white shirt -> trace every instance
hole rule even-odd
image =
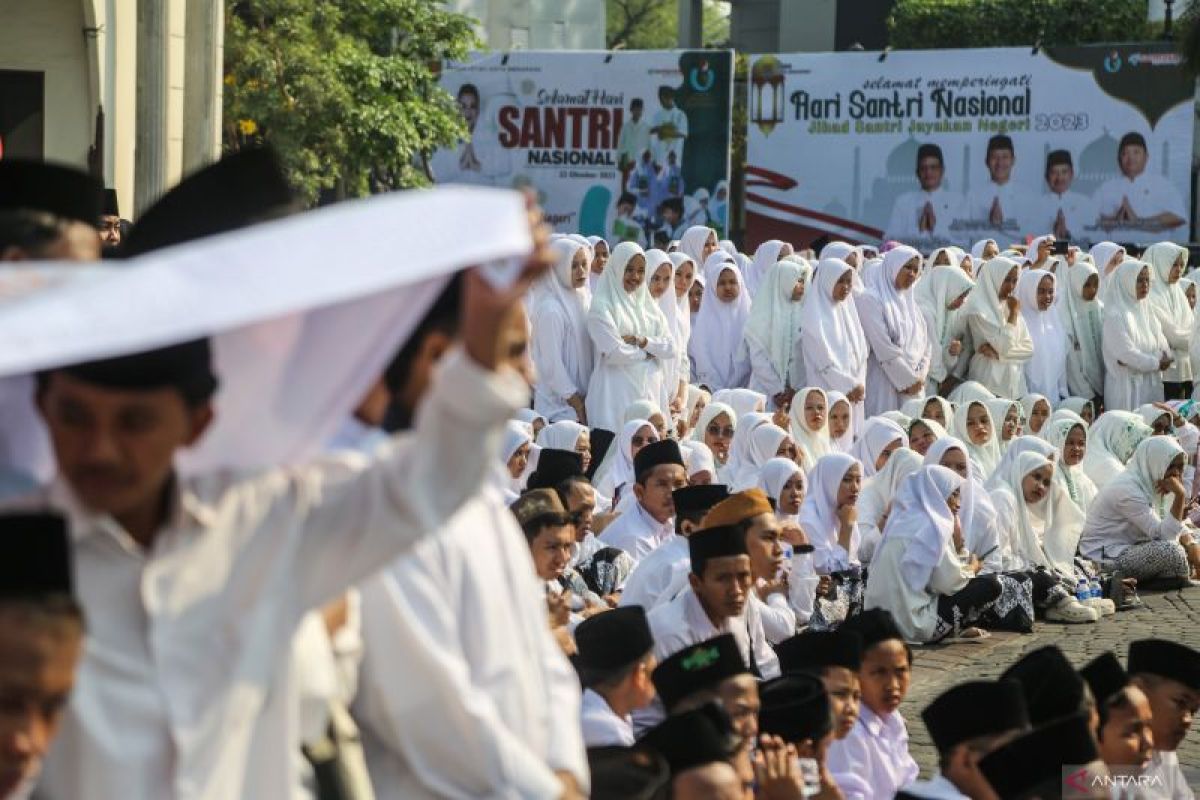
[[[760,599],[756,590],[752,588],[750,604],[754,605],[761,620],[765,638],[773,646],[797,633],[797,615],[789,606],[787,596],[781,592],[775,592],[769,595],[766,601]]]
[[[931,249],[949,243],[951,222],[962,214],[963,196],[939,186],[932,191],[918,190],[904,193],[894,201],[892,213],[884,238],[908,243],[923,250]],[[927,204],[931,207],[936,220],[932,231],[919,230],[919,221]]]
[[[633,746],[635,741],[632,719],[628,716],[623,717],[616,715],[603,696],[588,688],[582,695],[581,717],[584,742],[588,748],[610,746]]]
[[[1028,218],[1037,201],[1037,197],[1025,187],[1016,183],[1011,179],[1001,186],[989,179],[981,188],[972,193],[967,203],[971,223],[982,226],[981,230],[1000,233],[1011,239],[1031,229],[1031,222]],[[990,216],[993,204],[998,199],[1003,216],[1003,226],[998,228],[990,224]]]
[[[1176,751],[1164,751],[1154,750],[1150,763],[1142,773],[1147,776],[1156,776],[1162,778],[1162,784],[1151,788],[1152,797],[1174,800],[1193,800],[1194,795],[1182,770]]]
[[[649,515],[639,502],[633,502],[632,506],[601,532],[599,539],[603,545],[618,548],[625,552],[637,563],[675,536],[673,518],[661,523]],[[632,485],[626,488],[632,493]]]
[[[676,535],[640,561],[626,580],[619,604],[623,606],[637,605],[648,611],[671,599],[668,590],[677,584],[681,575],[685,578],[690,569],[690,555],[688,538]]]
[[[110,517],[87,513],[60,482],[33,501],[66,511],[74,547],[76,590],[88,618],[87,644],[72,697],[47,763],[38,796],[54,800],[170,800],[295,797],[298,790],[293,758],[298,736],[288,647],[304,612],[334,598],[437,527],[487,475],[496,449],[504,420],[529,397],[517,375],[485,373],[460,352],[447,356],[421,413],[415,434],[392,441],[372,460],[349,454],[300,468],[269,471],[247,480],[219,474],[176,483],[170,515],[148,552]]]
[[[1174,228],[1154,232],[1137,229],[1118,228],[1105,233],[1103,238],[1119,241],[1140,241],[1152,237],[1159,239],[1174,239],[1187,236],[1187,215],[1185,203],[1174,185],[1160,174],[1144,171],[1132,180],[1123,175],[1119,175],[1105,182],[1095,194],[1095,201],[1102,216],[1114,216],[1127,198],[1136,216],[1142,218],[1169,212],[1184,220],[1184,224]]]
[[[919,768],[908,749],[908,734],[904,717],[897,711],[885,718],[879,717],[864,704],[860,704],[860,715],[850,733],[845,739],[834,741],[829,747],[826,763],[836,782],[847,800],[873,800],[892,797],[902,787],[918,778]]]
[[[968,800],[968,796],[962,794],[954,784],[939,772],[934,777],[927,781],[916,780],[902,788],[905,793],[927,800]]]
[[[668,109],[661,107],[654,113],[650,127],[655,128],[671,124],[680,138],[665,139],[658,134],[654,135],[651,140],[651,149],[655,163],[665,166],[668,162],[667,154],[673,152],[676,157],[676,164],[682,165],[684,161],[684,143],[688,134],[688,120],[684,111],[677,106]]]
[[[1057,215],[1062,212],[1069,234],[1070,242],[1086,245],[1108,237],[1096,228],[1099,214],[1096,204],[1091,198],[1078,192],[1068,190],[1062,194],[1047,192],[1041,196],[1036,221],[1031,231],[1042,231],[1053,232]]]
[[[1099,492],[1088,509],[1083,532],[1079,544],[1079,552],[1086,558],[1099,562],[1111,560],[1119,556],[1132,546],[1153,541],[1175,541],[1183,530],[1183,523],[1168,512],[1161,515],[1147,505],[1144,495],[1129,490],[1125,484],[1118,482],[1107,486]]]
[[[768,679],[780,676],[779,660],[770,647],[763,632],[762,622],[753,603],[747,603],[743,615],[723,619],[719,628],[714,625],[690,585],[672,601],[657,608],[648,615],[648,620],[655,643],[655,655],[660,662],[688,646],[702,642],[725,633],[733,634],[747,664],[756,663],[762,678]]]

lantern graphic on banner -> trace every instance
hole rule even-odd
[[[752,98],[751,121],[759,127],[765,135],[769,135],[775,126],[783,122],[784,106],[784,77],[781,63],[773,56],[769,55],[756,60],[751,71]]]

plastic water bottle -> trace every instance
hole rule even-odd
[[[1103,591],[1099,579],[1093,575],[1090,580],[1090,597],[1093,599],[1103,599]]]
[[[1076,598],[1081,602],[1088,600],[1091,596],[1091,589],[1087,579],[1081,577],[1077,583]]]

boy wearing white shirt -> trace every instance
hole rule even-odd
[[[1030,191],[1012,181],[1012,172],[1015,165],[1015,153],[1012,137],[1002,134],[989,138],[986,153],[986,162],[990,179],[979,189],[973,192],[968,204],[971,221],[983,229],[1008,238],[1016,237],[1031,227],[1027,217],[1036,199]]]
[[[1146,639],[1130,643],[1127,672],[1149,699],[1153,716],[1152,727],[1154,750],[1150,765],[1143,774],[1161,778],[1159,792],[1172,800],[1190,800],[1194,795],[1181,768],[1177,751],[1189,732],[1193,720],[1200,711],[1200,652],[1181,643],[1158,639]]]
[[[1101,186],[1095,197],[1101,218],[1101,224],[1109,238],[1120,240],[1140,240],[1151,234],[1159,238],[1184,239],[1187,233],[1186,207],[1183,199],[1173,185],[1163,176],[1145,171],[1149,161],[1148,147],[1144,136],[1137,132],[1129,132],[1121,138],[1118,149],[1118,164],[1121,175],[1111,179]]]
[[[679,445],[674,440],[666,439],[645,445],[634,457],[634,471],[635,479],[633,490],[636,502],[601,533],[600,540],[605,545],[619,548],[628,554],[636,563],[675,537],[673,521],[674,513],[673,492],[687,485],[687,475]]]
[[[576,665],[582,682],[586,687],[582,701],[582,725],[585,744],[590,748],[615,745],[632,746],[635,742],[631,713],[650,704],[655,697],[655,689],[650,677],[657,664],[653,654],[653,641],[644,611],[638,605],[611,610],[583,621],[574,632],[578,651]]]

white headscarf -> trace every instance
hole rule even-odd
[[[985,248],[989,243],[998,246],[996,240],[992,239],[985,239],[975,242],[971,249],[970,254],[975,265],[981,264],[984,259],[983,252]]]
[[[625,423],[615,442],[611,445],[595,475],[594,484],[596,491],[608,497],[612,497],[616,490],[623,485],[631,482],[635,479],[633,460],[631,453],[633,436],[643,427],[647,427],[651,430],[650,441],[658,441],[657,429],[646,419],[635,419]]]
[[[815,549],[815,555],[824,554],[825,558],[814,558],[818,561],[830,561],[833,549],[838,545],[838,530],[840,526],[837,513],[837,495],[842,480],[850,468],[859,463],[854,457],[844,453],[833,453],[820,458],[808,477],[809,490],[801,507],[798,521]],[[852,563],[856,563],[861,536],[855,523],[848,552]]]
[[[1006,325],[1008,318],[1007,306],[999,297],[999,290],[1006,277],[1019,264],[1011,259],[997,256],[984,263],[977,276],[977,284],[962,307],[964,315],[978,315],[988,322],[998,326]]]
[[[1013,463],[1019,459],[1022,453],[1031,452],[1038,453],[1051,462],[1055,461],[1057,457],[1057,449],[1047,441],[1040,437],[1028,435],[1023,435],[1014,438],[1009,447],[1005,452],[993,473],[985,482],[985,488],[991,490],[1003,485]]]
[[[508,463],[520,448],[524,445],[533,443],[531,429],[527,423],[516,420],[511,420],[506,423],[503,435],[500,456],[500,462],[503,468],[503,488],[518,495],[522,490],[525,482],[525,474],[514,479],[508,469]]]
[[[799,281],[809,282],[812,270],[790,261],[781,261],[771,266],[766,273],[759,291],[755,296],[744,330],[745,342],[755,344],[766,352],[777,374],[789,381],[794,372],[795,345],[799,335],[804,303],[792,300],[792,292]]]
[[[1104,367],[1102,353],[1102,323],[1103,305],[1095,298],[1088,302],[1083,299],[1084,286],[1090,276],[1098,274],[1095,266],[1085,261],[1077,259],[1076,263],[1068,268],[1065,291],[1061,292],[1062,300],[1057,304],[1064,330],[1069,333],[1076,344],[1076,349],[1068,355],[1069,376],[1086,382],[1091,397],[1102,396],[1104,387]]]
[[[685,423],[689,423],[697,406],[703,401],[705,408],[712,398],[710,394],[706,391],[693,384],[689,384],[687,390],[682,418]],[[691,438],[691,430],[684,431],[684,436]]]
[[[862,432],[850,452],[862,465],[864,479],[877,474],[875,463],[885,448],[899,439],[902,447],[908,447],[909,441],[903,428],[891,420],[879,416],[868,419]]]
[[[954,331],[953,323],[962,308],[953,310],[948,307],[960,296],[974,288],[975,281],[956,266],[937,266],[928,271],[912,290],[918,308],[923,315],[935,340],[934,349],[939,355],[948,346]],[[947,375],[941,357],[934,357],[930,375],[936,380],[942,380]]]
[[[1116,488],[1112,491],[1123,491],[1141,496],[1148,505],[1161,517],[1166,513],[1165,496],[1159,493],[1158,486],[1170,465],[1179,455],[1187,456],[1179,445],[1172,437],[1162,436],[1154,436],[1143,441],[1138,445],[1125,470],[1121,475],[1113,478],[1109,485]]]
[[[976,381],[966,381],[956,387],[950,394],[949,401],[956,404],[955,417],[959,414],[963,406],[970,402],[977,401],[985,401],[996,399],[996,395],[982,384]]]
[[[828,423],[829,401],[825,391],[817,387],[804,387],[794,395],[789,411],[790,429],[791,435],[801,455],[806,469],[811,471],[817,460],[833,450],[829,435]],[[808,395],[814,392],[819,393],[826,404],[825,421],[819,430],[813,430],[808,425],[804,409]]]
[[[970,457],[965,445],[961,440],[948,436],[936,441],[927,452],[923,462],[926,466],[939,465],[947,451],[957,449],[967,458],[970,480],[962,487],[962,506],[960,510],[960,519],[964,536],[964,542],[970,552],[988,562],[997,563],[999,559],[998,547],[999,543],[998,514],[985,489],[983,477]],[[990,551],[994,551],[996,557],[992,559]]]
[[[1113,410],[1101,414],[1091,426],[1087,451],[1082,464],[1083,470],[1097,488],[1101,489],[1112,479],[1125,471],[1126,465],[1141,442],[1152,436],[1153,431],[1138,415],[1131,412]]]
[[[574,451],[580,436],[589,433],[588,428],[578,422],[567,420],[563,420],[548,425],[542,429],[537,438],[537,444],[545,448]]]
[[[712,399],[715,401],[727,404],[741,417],[747,414],[764,411],[766,407],[766,396],[759,392],[746,388],[721,389],[714,393]]]
[[[850,412],[850,424],[846,431],[841,437],[834,439],[830,430],[831,451],[848,453],[854,444],[853,409],[845,394],[834,390],[826,391],[827,405],[827,414],[831,418],[834,406],[840,403],[845,403]]]
[[[706,427],[717,417],[724,413],[730,420],[730,425],[736,432],[738,420],[738,414],[731,406],[718,400],[714,399],[706,405],[699,418],[696,426],[692,433],[692,439],[698,442],[704,443]]]
[[[925,594],[932,573],[947,551],[953,552],[952,536],[956,518],[946,502],[955,491],[960,491],[965,481],[950,469],[937,465],[922,467],[898,488],[883,534],[885,541],[899,540],[905,543],[899,567],[902,578],[910,591]]]
[[[1061,485],[1071,499],[1082,512],[1086,513],[1097,493],[1095,485],[1087,476],[1082,467],[1082,462],[1073,466],[1066,465],[1064,452],[1067,437],[1077,426],[1082,430],[1085,438],[1085,458],[1086,453],[1088,430],[1087,425],[1081,421],[1067,418],[1056,418],[1047,422],[1045,429],[1047,442],[1054,448],[1057,454],[1055,460],[1055,478]]]
[[[784,486],[795,476],[799,476],[806,492],[807,488],[807,480],[802,469],[794,462],[789,459],[780,457],[773,457],[763,464],[759,474],[758,486],[772,499],[778,502]],[[777,510],[777,516],[783,517],[788,516]]]
[[[1021,306],[1021,312],[1034,345],[1033,357],[1023,366],[1030,385],[1049,390],[1058,386],[1066,368],[1067,348],[1066,331],[1063,326],[1060,313],[1054,303],[1045,311],[1040,310],[1037,304],[1037,292],[1040,281],[1048,276],[1058,295],[1056,275],[1043,269],[1029,269],[1019,277],[1016,293]]]
[[[925,323],[918,306],[913,287],[901,291],[894,285],[901,269],[914,258],[920,259],[920,253],[913,248],[901,244],[884,254],[882,267],[873,271],[865,280],[866,295],[872,296],[879,302],[889,336],[906,355],[909,365],[916,368],[928,360],[929,340]]]
[[[752,259],[751,265],[744,276],[745,282],[752,298],[757,297],[758,290],[764,281],[768,272],[780,259],[779,253],[787,243],[773,238],[764,242],[758,246]]]
[[[1093,411],[1093,420],[1095,416],[1095,408],[1091,399],[1080,397],[1068,397],[1059,402],[1056,411],[1061,410],[1066,410],[1071,412],[1081,419],[1086,428],[1089,424],[1083,420],[1082,413],[1085,407],[1091,406]]]
[[[745,324],[750,314],[750,297],[740,270],[729,255],[722,251],[711,255],[704,265],[705,290],[700,309],[692,329],[691,354],[696,363],[698,373],[715,375],[723,387],[735,384]],[[740,287],[738,298],[731,302],[724,302],[717,297],[717,287],[720,274],[727,269],[735,275]]]
[[[717,468],[714,456],[710,448],[702,442],[691,440],[687,441],[687,450],[685,456],[685,464],[689,481],[697,474],[704,471],[708,471],[713,482],[717,481]]]
[[[852,254],[859,254],[857,249],[854,246],[842,241],[833,241],[824,246],[818,255],[818,261],[823,261],[827,259],[834,259],[846,261],[848,256]],[[863,266],[860,260],[859,267]]]
[[[884,512],[893,501],[899,486],[904,480],[922,467],[923,457],[905,446],[894,452],[882,469],[871,477],[863,481],[861,494],[858,503],[861,512],[865,513],[868,508]]]
[[[697,225],[687,229],[680,240],[679,252],[691,259],[697,267],[697,273],[705,260],[702,254],[704,246],[710,236],[716,236],[715,231],[711,228]]]
[[[963,403],[956,411],[954,420],[949,428],[950,434],[963,442],[968,455],[978,466],[985,479],[991,476],[1002,456],[999,440],[999,430],[985,400],[974,400]],[[971,406],[976,404],[983,408],[991,422],[991,434],[989,440],[982,445],[977,445],[970,440],[967,422]]]
[[[925,410],[929,402],[933,402],[938,405],[942,412],[946,429],[950,426],[955,415],[954,408],[948,400],[940,396],[935,395],[922,398],[915,398],[905,402],[901,410],[911,419],[928,419]]]
[[[851,267],[842,260],[828,259],[820,262],[816,272],[815,286],[809,291],[804,306],[805,321],[801,333],[804,352],[814,354],[812,363],[837,365],[838,371],[859,376],[864,373],[869,350],[852,298],[837,302],[833,301],[833,290],[836,283]]]
[[[1045,395],[1030,392],[1020,398],[1020,411],[1023,419],[1027,421],[1031,421],[1037,403],[1042,402],[1046,404],[1048,411],[1046,421],[1043,426],[1047,423],[1054,410],[1054,406]],[[1030,435],[1038,435],[1039,432],[1033,431],[1031,425],[1026,432]]]
[[[604,271],[597,282],[588,314],[589,318],[607,319],[621,336],[629,335],[650,338],[665,338],[668,334],[667,320],[649,293],[645,278],[634,292],[626,292],[624,288],[624,272],[629,260],[638,255],[645,257],[645,252],[634,242],[622,242],[615,247]]]
[[[995,437],[1002,453],[1006,452],[1009,443],[1003,439],[1003,427],[1009,412],[1016,408],[1018,424],[1021,418],[1021,408],[1020,403],[1004,398],[997,398],[984,402],[995,425]]]
[[[1116,254],[1125,252],[1122,246],[1110,241],[1103,241],[1093,246],[1089,252],[1093,263],[1099,273],[1101,285],[1106,283],[1111,274],[1107,269],[1109,263]]]
[[[1127,330],[1135,347],[1141,352],[1152,355],[1159,355],[1169,351],[1169,347],[1147,299],[1139,300],[1136,294],[1136,280],[1142,269],[1153,271],[1145,262],[1128,259],[1118,266],[1105,293],[1104,320],[1120,320],[1121,325]]]
[[[1194,321],[1193,311],[1187,300],[1181,279],[1173,283],[1169,282],[1170,273],[1177,259],[1182,255],[1184,269],[1186,269],[1188,252],[1186,248],[1171,242],[1163,241],[1155,244],[1146,249],[1141,258],[1151,266],[1151,282],[1148,300],[1150,305],[1160,322],[1172,325],[1177,328],[1190,331]]]
[[[1025,499],[1022,482],[1031,472],[1046,467],[1053,469],[1053,463],[1040,453],[1027,451],[1011,462],[1001,484],[995,491],[999,494],[1008,494],[1017,518],[1008,522],[1012,534],[1010,545],[1013,555],[1027,563],[1053,570],[1063,576],[1072,576],[1074,572],[1074,558],[1085,520],[1084,515],[1070,499],[1060,484],[1053,481],[1045,497],[1035,505],[1030,506]],[[1036,516],[1041,524],[1036,527],[1032,518]]]
[[[771,414],[756,412],[751,412],[739,415],[739,423],[730,444],[730,454],[725,466],[725,483],[736,484],[749,457],[750,442],[755,431],[761,426],[773,423]]]
[[[718,243],[721,250],[731,257],[736,258],[739,254],[735,245],[730,239],[720,239]]]
[[[741,491],[758,486],[760,470],[769,460],[776,458],[780,446],[790,438],[788,432],[771,423],[765,423],[755,428],[750,437],[734,483],[733,491]]]
[[[540,420],[544,423],[546,422],[545,417],[532,409],[526,408],[522,408],[514,412],[514,418],[529,425],[532,431],[532,426],[536,421]]]
[[[691,323],[690,304],[688,295],[692,284],[689,284],[682,297],[677,295],[674,280],[685,263],[692,263],[693,267],[693,285],[698,267],[694,259],[681,252],[675,252],[669,256],[674,267],[672,285],[669,290],[660,300],[660,308],[669,303],[674,305],[674,314],[667,313],[667,309],[663,309],[676,344],[677,352],[686,354],[691,332]]]

